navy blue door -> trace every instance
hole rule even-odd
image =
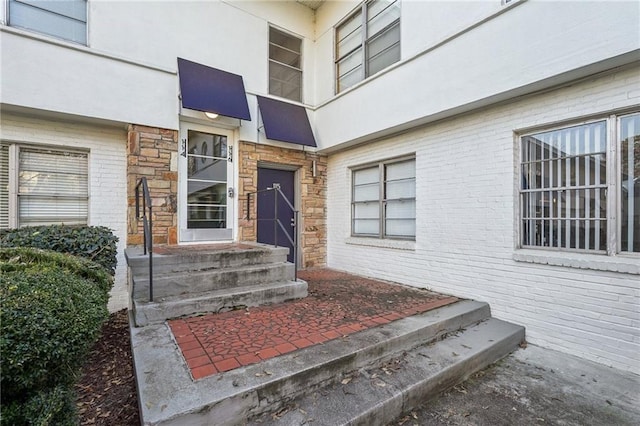
[[[257,231],[257,241],[266,244],[282,246],[289,248],[288,262],[294,262],[293,246],[289,240],[285,235],[281,227],[274,222],[275,203],[277,198],[277,214],[280,221],[291,239],[295,241],[293,223],[294,213],[287,203],[280,194],[276,195],[276,191],[266,191],[258,193],[257,200],[257,216],[258,220]],[[295,171],[278,170],[265,168],[258,168],[258,190],[263,190],[267,188],[271,188],[275,185],[279,185],[281,190],[292,205],[294,205],[295,197],[294,189]]]

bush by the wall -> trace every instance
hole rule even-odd
[[[90,280],[102,290],[107,298],[113,284],[113,277],[103,268],[97,263],[78,257],[56,252],[25,247],[11,248],[0,248],[0,272],[20,271],[28,267],[39,268],[43,268],[47,266],[56,266],[62,268],[72,274]]]
[[[82,226],[48,225],[46,226],[26,227],[7,230],[0,230],[0,247],[31,247],[71,254],[91,260],[101,265],[113,274],[116,266],[117,244],[118,239],[108,227]]]
[[[2,360],[0,369],[2,413],[2,424],[30,424],[34,413],[41,412],[44,425],[72,422],[74,417],[73,404],[69,404],[73,384],[89,350],[98,337],[102,325],[108,317],[107,305],[109,285],[103,280],[112,281],[108,273],[90,262],[67,255],[33,249],[24,248],[20,249],[0,249],[0,353]]]
[[[2,425],[20,426],[35,425],[43,426],[47,425],[66,426],[73,426],[77,425],[75,411],[75,396],[68,386],[59,385],[53,388],[41,391],[34,394],[29,398],[23,401],[14,401],[2,406]]]

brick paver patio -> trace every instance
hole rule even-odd
[[[364,278],[328,269],[317,269],[299,272],[299,277],[307,281],[309,286],[309,294],[307,298],[276,305],[265,306],[188,318],[182,318],[169,321],[170,328],[194,379],[198,379],[233,369],[354,333],[456,302],[457,298],[431,292]]]

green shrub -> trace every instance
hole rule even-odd
[[[48,225],[49,226],[26,227],[7,230],[0,230],[0,247],[31,247],[71,254],[91,260],[101,265],[114,275],[116,265],[117,245],[118,239],[109,228],[104,227],[82,226]]]
[[[68,386],[59,385],[53,388],[40,391],[24,401],[12,401],[6,407],[3,403],[2,412],[2,425],[13,426],[41,425],[74,426],[77,424],[75,404],[75,396]]]
[[[93,344],[97,340],[102,325],[108,317],[107,305],[109,285],[105,281],[111,282],[111,276],[101,268],[90,262],[67,255],[34,249],[0,249],[0,354],[2,361],[0,370],[2,411],[2,424],[57,424],[71,422],[74,417],[72,390],[72,386],[79,370]],[[40,413],[41,422],[32,422],[34,413]]]
[[[60,267],[72,274],[90,280],[98,286],[107,296],[113,285],[113,277],[103,268],[98,264],[88,260],[78,257],[46,250],[42,250],[26,247],[28,248],[0,248],[0,273],[5,272],[18,271],[30,266],[34,268],[41,268],[47,265],[51,265]]]

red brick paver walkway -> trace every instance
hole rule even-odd
[[[328,269],[319,269],[308,271],[301,271],[298,275],[309,283],[309,294],[307,298],[281,304],[265,306],[195,317],[170,320],[169,324],[194,379],[198,379],[251,364],[300,349],[423,312],[455,302],[457,298],[360,277]]]

